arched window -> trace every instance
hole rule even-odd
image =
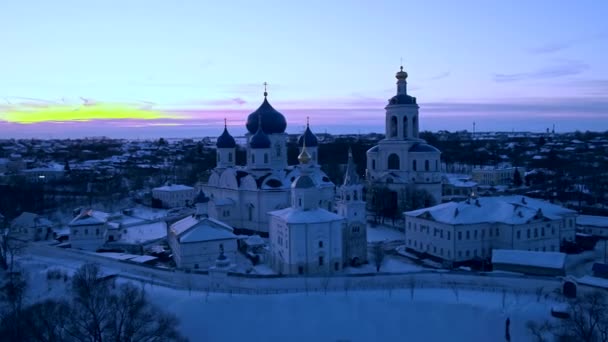
[[[281,146],[278,142],[275,146],[276,154],[277,157],[280,157],[281,155]]]
[[[228,162],[232,162],[233,161],[233,157],[232,152],[229,152],[228,155]]]
[[[264,163],[267,164],[268,162],[268,155],[266,152],[264,155]]]
[[[429,171],[430,169],[429,160],[425,160],[425,171]]]
[[[407,116],[404,116],[403,121],[403,138],[408,138],[408,120]]]
[[[353,198],[355,201],[358,200],[358,192],[356,191],[354,191],[353,196]]]
[[[397,127],[398,123],[397,122],[397,118],[394,116],[392,116],[390,120],[390,137],[396,137],[397,135]]]
[[[415,138],[418,137],[418,124],[417,119],[419,119],[415,116],[412,121],[413,129],[413,135]]]
[[[435,160],[435,171],[438,171],[439,169],[438,164],[438,160]]]
[[[302,207],[302,199],[300,198],[298,198],[298,206],[301,207]]]
[[[375,170],[376,168],[376,163],[375,159],[372,159],[372,170]]]
[[[393,153],[394,154],[389,155],[388,160],[388,169],[400,170],[399,163],[399,157],[398,155]]]
[[[413,160],[412,165],[412,169],[413,171],[417,171],[417,161],[415,160]]]

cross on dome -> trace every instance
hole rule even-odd
[[[267,92],[267,87],[268,83],[266,82],[263,83],[264,87],[264,97],[267,97],[268,93]]]

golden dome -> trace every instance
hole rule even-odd
[[[399,72],[397,72],[395,77],[399,80],[405,80],[408,76],[407,72],[403,71],[403,66],[401,66]]]
[[[298,159],[301,164],[308,164],[311,159],[310,155],[309,155],[304,146],[301,153],[299,154]]]

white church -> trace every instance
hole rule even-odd
[[[271,106],[267,99],[268,93],[264,91],[264,99],[262,105],[248,116],[246,123],[247,132],[246,165],[240,166],[235,165],[236,143],[225,126],[224,132],[217,138],[217,167],[213,169],[207,185],[203,186],[203,190],[210,199],[208,207],[209,216],[222,221],[236,228],[240,231],[268,234],[268,212],[289,207],[290,203],[291,184],[300,174],[300,168],[287,165],[287,138],[285,117]],[[334,209],[335,186],[317,164],[318,141],[308,125],[298,142],[300,149],[305,143],[311,156],[310,164],[310,176],[318,186],[319,198],[318,205],[330,211]]]
[[[415,98],[407,94],[407,80],[408,75],[402,68],[396,74],[397,94],[390,99],[388,104],[385,108],[385,138],[367,152],[367,164],[366,177],[368,182],[387,186],[390,191],[392,203],[402,200],[409,190],[425,190],[432,198],[435,203],[424,203],[428,206],[441,203],[441,193],[440,151],[419,138],[419,107]]]

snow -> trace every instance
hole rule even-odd
[[[178,191],[195,190],[192,187],[184,185],[175,184],[173,185],[168,185],[160,187],[154,188],[153,191]]]
[[[286,223],[298,224],[307,223],[317,223],[343,220],[345,219],[341,216],[333,213],[321,208],[319,208],[308,210],[304,210],[290,207],[283,209],[269,212],[269,215],[282,218]]]
[[[530,198],[523,196],[503,196],[499,197],[481,197],[462,202],[450,202],[437,205],[432,207],[406,212],[405,216],[418,217],[428,214],[436,221],[448,224],[474,224],[487,223],[524,224],[535,218],[540,211],[543,217],[554,220],[561,219],[566,216],[575,215],[575,211],[558,206],[545,201]]]
[[[128,227],[123,229],[119,242],[123,242],[132,244],[136,244],[143,243],[160,239],[165,238],[167,232],[166,225],[167,224],[163,221],[158,222]]]
[[[511,250],[506,250],[494,249],[492,252],[492,263],[507,264],[527,266],[548,268],[557,269],[564,269],[566,257],[566,254],[557,252],[539,252],[533,251]]]
[[[199,219],[193,216],[188,216],[170,226],[172,233],[179,237],[179,242],[193,242],[228,239],[235,239],[238,237],[233,233],[233,229],[229,226],[214,219],[208,218]]]
[[[181,291],[155,286],[147,289],[153,302],[174,313],[180,318],[180,331],[193,341],[265,341],[284,340],[297,342],[326,341],[504,341],[505,319],[510,318],[512,341],[528,341],[532,338],[525,326],[528,320],[559,322],[550,316],[550,309],[556,302],[538,302],[534,296],[508,294],[503,298],[502,293],[459,290],[457,297],[452,289],[415,289],[412,300],[410,290],[352,292],[307,293],[249,296]]]
[[[367,241],[370,242],[393,241],[403,241],[405,238],[405,234],[395,229],[386,226],[382,226],[372,227],[368,226],[367,231]]]
[[[597,227],[608,228],[608,217],[604,216],[583,215],[579,215],[576,219],[576,222],[577,226],[592,226]]]
[[[138,256],[134,258],[129,259],[129,261],[140,263],[144,263],[158,259],[157,258],[157,257],[146,255],[141,255],[143,256]]]
[[[110,216],[110,214],[104,212],[92,210],[84,210],[69,223],[69,226],[77,226],[92,225],[96,225],[105,224]]]
[[[608,279],[586,275],[584,276],[576,279],[577,282],[581,284],[608,289]]]

